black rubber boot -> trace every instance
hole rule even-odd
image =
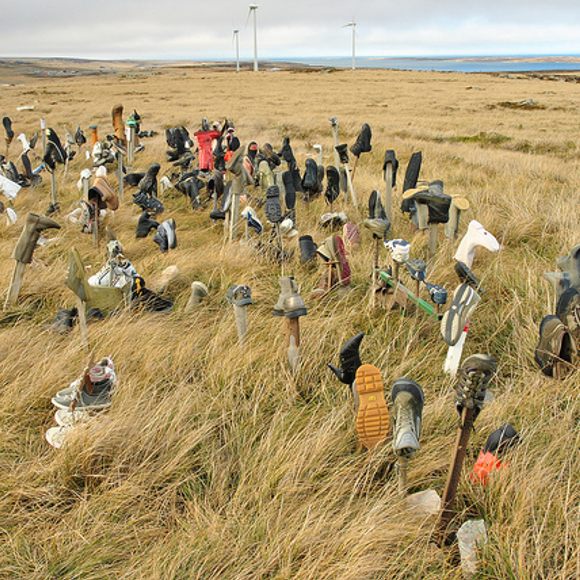
[[[317,246],[314,242],[312,236],[308,235],[304,235],[299,238],[300,258],[301,263],[305,264],[315,259],[316,255]]]
[[[405,175],[403,188],[403,192],[416,187],[420,172],[422,161],[422,152],[416,152],[412,154],[407,167]]]
[[[367,123],[363,124],[355,142],[350,148],[350,152],[356,157],[360,157],[361,154],[370,152],[372,149],[371,141],[372,137],[372,132],[370,127]]]
[[[326,169],[327,186],[326,187],[325,194],[326,202],[330,204],[335,202],[339,196],[340,191],[340,176],[338,170],[333,166],[328,166]]]
[[[354,382],[357,370],[362,364],[360,356],[360,345],[366,333],[361,332],[350,339],[344,344],[340,352],[339,359],[340,369],[331,364],[327,364],[330,369],[342,383],[350,386]]]

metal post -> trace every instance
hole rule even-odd
[[[254,29],[254,72],[258,72],[258,60],[257,37],[257,21],[256,8],[253,9]]]

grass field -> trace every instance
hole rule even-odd
[[[299,280],[310,311],[302,321],[302,370],[295,379],[287,370],[283,322],[270,314],[278,294],[279,268],[258,258],[246,245],[224,244],[221,226],[212,226],[206,211],[194,213],[180,193],[166,194],[166,217],[176,218],[179,248],[163,256],[151,239],[136,240],[134,231],[139,211],[129,192],[111,224],[137,270],[152,283],[167,266],[176,264],[183,275],[172,292],[177,308],[171,314],[123,314],[89,326],[90,343],[97,356],[113,355],[120,380],[112,407],[57,452],[46,444],[43,434],[52,423],[51,396],[78,376],[86,361],[77,330],[64,337],[46,330],[58,307],[72,306],[74,296],[64,285],[69,247],[75,244],[94,271],[102,266],[105,252],[65,220],[55,242],[36,251],[34,263],[27,269],[19,306],[0,318],[0,577],[9,578],[460,578],[457,549],[439,550],[429,542],[435,519],[412,514],[398,494],[390,442],[370,453],[357,450],[351,393],[327,370],[346,338],[364,329],[363,360],[381,368],[387,390],[395,379],[406,375],[422,384],[426,397],[421,451],[410,464],[410,491],[433,488],[442,493],[457,423],[451,380],[441,372],[446,349],[437,325],[420,315],[401,315],[367,307],[372,240],[366,231],[360,251],[352,257],[353,289],[317,303],[306,298],[319,277],[295,261],[285,269]],[[540,319],[553,311],[553,295],[541,273],[555,269],[555,259],[579,241],[580,144],[578,138],[580,86],[566,83],[469,75],[377,71],[241,73],[183,68],[141,72],[130,68],[113,75],[67,79],[35,79],[9,74],[13,86],[0,86],[0,114],[12,116],[16,133],[36,131],[40,115],[60,134],[97,122],[103,135],[111,131],[110,110],[118,101],[143,115],[143,128],[160,131],[138,156],[134,169],[143,170],[155,160],[166,170],[163,128],[180,123],[195,131],[202,117],[234,120],[242,143],[270,141],[276,148],[288,134],[302,168],[314,142],[325,146],[325,163],[332,163],[329,116],[338,116],[343,140],[352,143],[363,121],[373,128],[373,152],[361,158],[355,181],[362,207],[373,188],[382,188],[381,167],[385,148],[394,148],[404,168],[413,150],[424,151],[423,178],[444,180],[447,193],[464,193],[472,206],[460,230],[473,218],[483,223],[503,245],[500,254],[478,253],[474,267],[487,290],[477,311],[464,353],[488,352],[498,358],[499,373],[491,388],[496,399],[481,413],[468,450],[467,470],[490,432],[509,421],[522,433],[522,444],[509,455],[509,465],[484,489],[462,479],[458,499],[461,520],[478,516],[488,523],[489,543],[482,554],[481,578],[574,578],[579,576],[579,374],[558,382],[542,376],[532,359]],[[14,205],[21,218],[16,226],[0,225],[0,281],[7,290],[14,262],[10,257],[27,211],[44,212],[50,200],[47,175],[41,187],[22,191]],[[233,313],[223,296],[233,282],[250,284],[254,295],[247,346],[238,347]],[[457,282],[451,262],[455,247],[440,234],[439,253],[430,263],[429,279],[453,290]],[[322,199],[298,208],[299,229],[321,242],[326,234],[316,224],[326,207]],[[58,177],[63,214],[76,206],[79,196],[75,185],[84,161],[75,158],[66,179]],[[412,241],[412,256],[426,258],[426,241],[397,210],[392,235]],[[183,312],[192,280],[203,280],[211,289],[207,305],[193,313]],[[500,104],[532,98],[540,106],[527,111]],[[16,113],[16,106],[34,104],[36,111]],[[354,221],[365,217],[344,206]]]

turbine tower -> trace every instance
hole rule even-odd
[[[253,12],[254,41],[254,63],[253,68],[254,72],[258,72],[258,60],[257,37],[257,19],[256,12],[259,6],[255,4],[250,4],[249,6],[248,21]]]
[[[240,68],[239,47],[239,29],[234,29],[233,32],[233,41],[235,42],[236,62],[236,72],[240,72]]]
[[[354,19],[351,22],[343,26],[343,28],[348,27],[352,28],[352,70],[356,70],[356,27],[357,25]]]

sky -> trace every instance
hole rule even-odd
[[[580,0],[357,0],[256,0],[258,4],[258,50],[261,58],[273,58],[350,55],[350,29],[341,27],[354,18],[357,23],[357,54],[363,56],[400,56],[566,54],[580,54]],[[248,2],[241,0],[53,0],[2,0],[0,11],[0,57],[30,56],[45,57],[51,56],[116,59],[132,58],[201,60],[215,58],[230,59],[234,53],[232,34],[234,28],[240,29],[240,49],[242,59],[251,59],[253,52],[253,22],[247,22]]]

